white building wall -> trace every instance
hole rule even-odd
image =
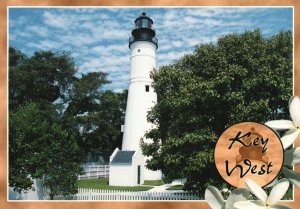
[[[136,178],[132,178],[135,174],[134,169],[132,165],[120,164],[113,164],[111,165],[110,165],[109,184],[111,186],[136,186],[137,184]]]
[[[136,169],[136,172],[134,176],[137,180],[138,178],[138,173],[137,171],[139,165],[140,167],[140,184],[144,184],[144,180],[145,180],[144,176],[145,176],[144,156],[143,156],[141,151],[139,149],[133,156],[132,162],[133,166],[133,169]]]
[[[150,130],[153,126],[152,124],[147,122],[147,112],[153,107],[157,100],[156,94],[151,86],[150,72],[156,67],[156,45],[150,42],[144,41],[139,41],[131,44],[131,68],[130,81],[126,111],[125,120],[124,132],[123,137],[122,150],[139,150],[140,139],[143,137],[146,131]],[[149,92],[146,92],[145,85],[149,85]]]
[[[141,138],[144,138],[145,133],[153,128],[155,126],[147,121],[147,115],[149,110],[156,104],[157,100],[157,96],[154,90],[151,86],[152,80],[150,77],[150,73],[156,68],[156,45],[150,42],[146,41],[138,41],[133,43],[132,43],[130,47],[131,51],[131,70],[127,104],[126,110],[124,131],[122,145],[122,150],[137,150],[141,153],[140,144]],[[145,180],[157,180],[161,179],[162,175],[161,171],[152,171],[144,167],[143,171]],[[150,86],[149,87],[149,92],[146,92],[146,85]],[[147,157],[143,157],[144,165]],[[149,143],[149,140],[144,141]]]
[[[109,181],[109,185],[112,186],[138,186],[138,166],[140,165],[141,170],[140,177],[140,184],[144,184],[144,158],[142,155],[141,151],[136,151],[132,158],[132,163],[130,164],[110,164]],[[117,149],[116,149],[112,156],[117,153],[116,152]],[[112,162],[113,158],[111,158]]]
[[[161,180],[162,178],[162,173],[159,169],[159,171],[154,171],[150,170],[145,167],[144,170],[144,179],[147,180]]]

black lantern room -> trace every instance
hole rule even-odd
[[[135,25],[135,26],[132,31],[132,35],[129,40],[129,49],[131,44],[137,41],[148,41],[154,43],[158,49],[158,41],[156,37],[155,38],[156,33],[154,28],[153,25],[153,20],[147,16],[145,12],[144,12],[134,21]]]

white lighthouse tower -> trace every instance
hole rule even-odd
[[[151,86],[152,81],[149,74],[156,68],[156,51],[158,47],[158,43],[155,30],[153,27],[153,20],[146,15],[145,12],[134,21],[135,25],[132,31],[132,36],[129,40],[129,46],[131,53],[130,63],[131,65],[130,80],[127,103],[124,130],[122,146],[122,150],[115,150],[110,159],[110,185],[127,186],[132,186],[141,184],[145,180],[157,180],[161,179],[161,172],[148,170],[145,166],[146,157],[142,155],[140,144],[141,138],[143,138],[146,132],[153,128],[153,124],[147,121],[147,113],[155,104],[157,100],[156,94]],[[124,182],[125,178],[129,179]]]

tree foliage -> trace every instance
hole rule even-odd
[[[16,49],[10,47],[9,51],[10,55],[9,66],[9,80],[10,84],[9,89],[9,106],[11,110],[29,101],[37,102],[38,103],[50,104],[59,99],[64,99],[71,89],[73,81],[76,79],[75,74],[77,71],[73,59],[66,53],[54,53],[50,51],[45,51],[35,52],[33,56],[29,58]]]
[[[124,122],[124,118],[126,105],[127,92],[117,93],[107,90],[99,97],[99,102],[95,111],[91,111],[86,114],[80,115],[77,117],[75,122],[77,126],[77,130],[81,126],[80,137],[80,146],[87,152],[96,148],[100,146],[102,151],[106,151],[111,153],[117,147],[121,148],[122,136],[121,130],[121,126]]]
[[[47,51],[37,51],[29,58],[16,48],[9,48],[9,112],[10,116],[9,131],[9,184],[19,191],[30,189],[33,183],[32,179],[38,179],[51,190],[50,197],[60,194],[66,195],[76,193],[76,183],[77,177],[80,172],[80,165],[89,151],[96,150],[111,152],[121,143],[121,133],[120,128],[123,123],[126,97],[126,92],[118,93],[103,90],[103,86],[110,83],[107,79],[107,74],[102,72],[94,72],[78,75],[78,70],[71,56],[67,53],[63,53]]]
[[[219,185],[223,182],[214,165],[213,151],[216,141],[223,131],[231,125],[244,121],[265,122],[269,120],[288,117],[286,106],[286,102],[292,94],[292,35],[290,31],[280,33],[270,38],[264,38],[259,29],[253,31],[237,34],[228,35],[219,39],[216,43],[198,45],[192,54],[188,54],[170,65],[161,67],[159,71],[152,74],[154,88],[158,97],[158,102],[148,115],[148,119],[158,127],[147,133],[145,137],[153,139],[153,143],[142,143],[142,149],[144,154],[153,158],[148,161],[148,167],[154,170],[161,169],[167,181],[178,178],[188,178],[184,188],[203,195],[204,189],[209,185]]]
[[[76,80],[73,84],[73,86],[72,90],[69,95],[69,99],[70,101],[68,107],[66,111],[66,114],[75,116],[79,114],[82,114],[86,112],[93,112],[99,110],[99,100],[102,94],[102,91],[98,89],[104,85],[110,83],[106,78],[107,74],[102,72],[93,72],[86,74],[82,74],[81,79]]]
[[[55,117],[56,113],[41,111],[40,106],[32,102],[19,107],[15,111],[10,114],[10,132],[9,155],[9,162],[10,166],[9,173],[9,182],[17,191],[26,190],[32,187],[33,179],[39,179],[43,185],[50,189],[50,196],[52,200],[55,195],[61,194],[65,195],[77,193],[76,180],[81,171],[80,163],[81,163],[79,148],[76,141],[75,137],[62,128]]]

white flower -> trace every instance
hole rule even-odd
[[[300,188],[300,174],[293,171],[293,170],[285,168],[284,166],[282,169],[283,173],[285,176],[287,178],[295,185]]]
[[[276,204],[284,195],[288,189],[289,187],[289,181],[285,179],[281,179],[272,189],[269,196],[266,193],[260,186],[253,181],[248,179],[245,180],[247,186],[250,190],[258,199],[259,200],[244,201],[240,201],[235,203],[234,206],[236,209],[291,209],[290,207],[283,205]]]
[[[300,101],[299,97],[295,96],[291,97],[289,107],[290,115],[292,119],[292,121],[286,120],[280,120],[270,121],[266,123],[266,125],[274,129],[280,130],[285,129],[289,129],[281,139],[282,142],[285,149],[292,145],[295,140],[299,137],[300,131]],[[297,164],[300,164],[300,148],[293,148],[295,149],[285,150],[285,153],[284,151],[285,156],[284,165],[289,166],[293,166]],[[282,171],[286,178],[287,178],[294,184],[298,187],[300,188],[300,174],[297,173],[292,170],[285,167],[283,167]]]
[[[289,149],[291,150],[286,150],[284,153],[285,156],[284,161],[284,165],[291,166],[293,166],[297,164],[300,164],[300,147],[296,147],[298,148]]]
[[[300,101],[299,97],[295,96],[292,96],[290,100],[289,110],[292,121],[288,120],[279,120],[269,121],[265,124],[270,127],[276,130],[280,130],[289,129],[281,139],[283,144],[284,149],[288,148],[296,140],[300,133]]]
[[[285,156],[284,161],[284,165],[285,165],[282,169],[282,171],[285,177],[289,179],[293,184],[300,188],[300,174],[293,171],[294,170],[289,169],[289,167],[291,167],[295,165],[300,164],[300,147],[299,147],[288,150],[285,150],[284,154]]]
[[[244,201],[248,199],[249,199],[250,194],[249,190],[242,188],[233,190],[230,194],[227,199],[227,201],[225,201],[220,191],[216,188],[212,186],[209,186],[205,191],[205,198],[208,203],[212,209],[234,209],[234,203],[240,201]]]

